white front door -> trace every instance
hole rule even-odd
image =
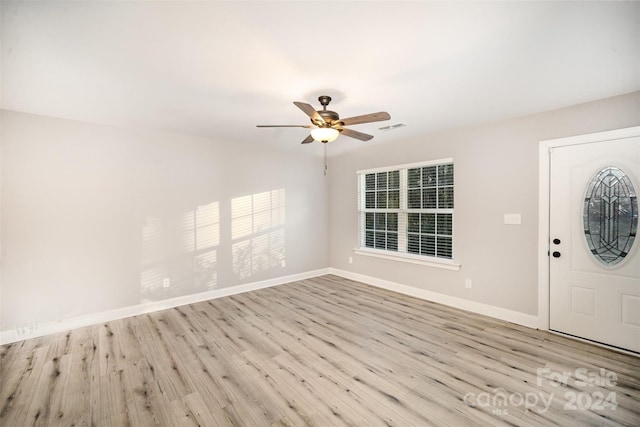
[[[636,236],[638,220],[638,196],[640,192],[640,137],[630,137],[575,145],[551,148],[550,180],[549,245],[549,325],[552,330],[640,353],[640,236]]]

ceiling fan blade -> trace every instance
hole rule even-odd
[[[306,144],[310,143],[314,141],[313,137],[310,135],[309,135],[300,143],[302,144]]]
[[[367,141],[373,138],[373,136],[371,135],[356,131],[351,129],[343,128],[340,131],[342,135],[348,136],[362,141]]]
[[[313,122],[319,124],[324,124],[324,120],[323,119],[314,108],[314,107],[309,104],[301,102],[294,102],[294,104],[310,117]]]
[[[315,126],[309,125],[256,125],[256,127],[261,128],[282,128],[287,127],[306,128],[312,128]]]
[[[357,124],[367,123],[388,120],[390,119],[390,115],[386,112],[379,112],[358,116],[352,117],[344,119],[339,119],[345,126]]]

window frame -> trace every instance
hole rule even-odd
[[[435,160],[363,170],[357,170],[357,212],[358,216],[357,235],[357,247],[353,250],[357,254],[377,257],[453,270],[459,270],[461,266],[455,259],[455,247],[454,243],[455,233],[455,204],[450,208],[409,208],[408,200],[409,196],[408,173],[410,169],[451,164],[454,165],[453,178],[454,199],[455,197],[455,165],[452,157]],[[409,215],[414,213],[427,214],[451,214],[451,258],[409,252]],[[366,208],[366,175],[374,173],[388,172],[399,171],[399,208]],[[382,249],[366,246],[366,213],[397,213],[397,250]],[[434,236],[438,235],[436,227]],[[439,189],[439,185],[433,188]],[[379,191],[377,187],[374,191]],[[422,236],[426,234],[418,233]]]

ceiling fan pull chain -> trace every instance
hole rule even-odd
[[[323,144],[324,150],[324,176],[328,175],[327,174],[328,165],[327,160],[327,143]]]

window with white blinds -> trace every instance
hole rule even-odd
[[[362,171],[358,171],[359,249],[406,255],[448,260],[453,260],[454,190],[454,166],[452,158],[434,161]]]

